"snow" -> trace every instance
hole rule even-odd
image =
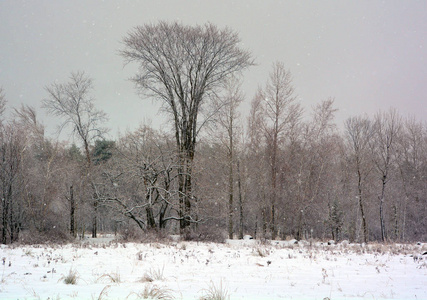
[[[427,256],[422,260],[414,260],[413,255],[421,253],[426,245],[385,245],[377,244],[359,245],[346,242],[333,245],[318,243],[314,244],[280,241],[269,243],[261,243],[255,240],[227,240],[225,244],[189,242],[174,240],[167,243],[152,243],[148,244],[111,242],[107,237],[89,242],[62,245],[0,246],[0,269],[0,299],[142,299],[137,297],[143,290],[154,286],[164,290],[166,295],[179,299],[200,299],[215,288],[226,291],[230,299],[427,299]],[[77,284],[64,284],[64,279],[71,270],[77,272]]]

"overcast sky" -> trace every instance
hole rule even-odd
[[[239,33],[243,47],[252,52],[257,64],[246,71],[243,84],[246,101],[243,105],[248,107],[258,85],[264,85],[274,61],[282,61],[292,74],[294,86],[299,99],[308,113],[314,105],[329,97],[334,97],[338,109],[337,122],[342,123],[347,117],[362,114],[372,115],[380,109],[397,108],[403,116],[414,115],[417,119],[427,121],[427,1],[250,1],[246,0],[184,1],[136,1],[54,0],[38,1],[0,0],[0,85],[4,90],[9,106],[18,107],[23,103],[35,107],[51,133],[55,130],[54,120],[47,119],[41,107],[41,100],[47,96],[44,87],[56,81],[65,83],[71,71],[83,70],[94,79],[96,105],[107,113],[110,119],[108,124],[113,134],[136,128],[143,120],[152,119],[155,126],[160,125],[163,117],[157,114],[157,107],[149,100],[139,98],[131,82],[127,80],[135,72],[135,67],[123,65],[123,59],[116,53],[122,48],[121,41],[128,31],[135,26],[162,20],[179,20],[186,24],[203,24],[209,21],[221,27],[228,26]]]

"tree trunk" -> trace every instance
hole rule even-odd
[[[162,229],[166,228],[166,223],[165,218],[168,206],[167,202],[166,204],[162,204],[161,209],[160,207],[159,218],[159,228]]]
[[[96,195],[94,195],[93,204],[94,212],[93,210],[92,228],[92,238],[96,238],[97,236],[97,224],[98,206],[98,200]]]
[[[76,237],[75,224],[75,202],[73,189],[73,185],[71,185],[70,188],[70,234],[74,237]]]
[[[12,195],[12,184],[10,183],[5,187],[3,188],[7,189],[7,193],[3,193],[3,219],[2,226],[3,224],[2,233],[2,242],[3,244],[7,244],[8,238],[7,239],[8,233],[8,228],[9,230],[9,234],[10,242],[13,242],[13,229],[12,227],[13,217],[11,201]]]
[[[382,183],[382,190],[381,195],[379,199],[380,203],[380,218],[381,234],[381,238],[384,243],[386,239],[386,234],[384,216],[384,202],[385,192],[386,180],[386,176],[383,176]]]
[[[11,201],[9,200],[10,203],[9,208],[9,221],[10,239],[10,243],[13,243],[15,238],[14,233],[14,220],[13,207]],[[10,184],[9,198],[10,197],[9,199],[11,199],[12,189],[11,191],[12,187]]]
[[[266,214],[267,216],[266,210],[268,210],[264,207],[263,206],[262,213],[262,220],[263,224],[262,227],[264,239],[266,237],[267,233],[267,218]]]
[[[2,202],[2,213],[3,211],[2,218],[2,244],[6,244],[7,242],[7,232],[8,222],[7,218],[8,214],[8,199],[5,197],[3,197]]]
[[[297,238],[295,239],[300,240],[303,238],[303,210],[300,210],[299,218],[298,221]]]
[[[179,201],[180,205],[179,209],[180,223],[180,228],[181,232],[185,231],[189,227],[191,223],[191,219],[192,183],[192,168],[194,157],[194,151],[192,150],[195,144],[193,144],[185,149],[181,149],[180,159],[179,176]]]
[[[394,206],[393,204],[394,216],[394,235],[395,241],[397,241],[399,237],[399,226],[398,209],[396,203]]]
[[[359,206],[361,214],[363,231],[364,237],[364,242],[367,243],[368,241],[368,232],[366,220],[366,216],[365,215],[363,202],[362,195],[362,180],[360,171],[358,169],[358,198]]]
[[[148,229],[149,228],[151,229],[156,228],[156,223],[154,217],[153,210],[152,206],[148,206],[147,208],[146,206],[146,213]]]
[[[239,239],[243,239],[243,229],[244,225],[243,220],[244,215],[243,212],[243,202],[241,186],[240,166],[239,161],[238,160],[237,163],[238,181],[238,185],[239,203]]]
[[[277,123],[278,121],[276,118],[275,126],[275,130],[273,142],[273,150],[271,166],[271,171],[272,189],[271,210],[271,228],[272,240],[276,240],[276,227],[275,212],[275,208],[277,200],[277,177],[276,179],[277,173],[277,157],[278,139],[277,135],[278,135],[278,127]]]
[[[234,210],[233,203],[233,195],[234,193],[233,186],[233,143],[232,134],[230,134],[230,143],[229,148],[230,146],[229,153],[229,180],[228,185],[229,183],[229,189],[228,194],[229,192],[228,211],[228,216],[229,220],[228,225],[228,229],[229,239],[233,239],[233,219],[234,213],[233,208]]]

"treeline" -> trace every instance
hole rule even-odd
[[[248,119],[244,121],[236,114],[233,136],[223,120],[231,108],[223,110],[198,143],[193,168],[192,232],[196,236],[223,238],[229,235],[237,239],[245,234],[269,238],[295,238],[348,239],[354,241],[388,240],[397,241],[425,240],[427,220],[427,134],[426,125],[411,118],[404,119],[394,110],[378,113],[372,118],[358,116],[347,119],[341,131],[335,126],[333,102],[330,98],[317,105],[310,118],[303,118],[303,112],[294,99],[283,106],[283,114],[270,114],[261,92],[254,97]],[[89,146],[90,159],[93,163],[88,172],[87,158],[80,147],[46,137],[43,128],[32,108],[23,106],[14,110],[11,120],[3,120],[0,133],[2,243],[43,237],[61,239],[93,231],[95,227],[104,232],[118,232],[125,235],[152,229],[179,234],[179,160],[172,135],[144,126],[113,141],[99,139]],[[273,115],[281,115],[278,123],[268,118]],[[274,123],[281,124],[279,132],[274,132]],[[247,131],[243,132],[243,123],[247,123]]]
[[[191,27],[178,24],[161,23],[137,28],[124,39],[127,48],[122,53],[126,60],[139,62],[141,71],[134,79],[140,89],[164,102],[164,110],[170,117],[170,130],[160,131],[145,124],[112,140],[105,139],[105,113],[95,107],[92,96],[92,80],[83,72],[72,73],[67,83],[47,86],[43,107],[73,131],[76,144],[46,136],[44,127],[31,106],[16,107],[8,120],[3,115],[7,103],[4,93],[0,93],[0,139],[1,239],[3,244],[19,241],[65,240],[90,232],[94,238],[99,231],[120,233],[124,238],[138,237],[153,231],[168,234],[183,234],[186,238],[220,240],[227,238],[241,238],[246,234],[269,239],[346,239],[359,242],[427,240],[427,129],[425,124],[412,118],[404,118],[394,109],[378,112],[374,117],[356,116],[337,126],[333,98],[322,101],[309,112],[304,110],[295,95],[290,73],[281,62],[275,63],[265,83],[252,98],[249,115],[242,119],[239,108],[244,99],[238,72],[252,64],[248,53],[237,48],[238,36],[228,29],[222,31],[211,25]]]

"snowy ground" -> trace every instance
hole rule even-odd
[[[225,244],[184,242],[156,243],[146,244],[109,242],[105,239],[96,241],[60,246],[1,246],[0,251],[1,264],[0,299],[142,299],[150,293],[161,299],[206,299],[215,291],[225,292],[230,299],[427,299],[427,259],[415,262],[411,254],[427,251],[427,245],[355,245],[346,243],[337,245],[294,245],[289,242],[276,242],[272,245],[261,244],[256,241],[229,241]],[[77,284],[65,284],[64,280],[71,271],[76,273]]]

